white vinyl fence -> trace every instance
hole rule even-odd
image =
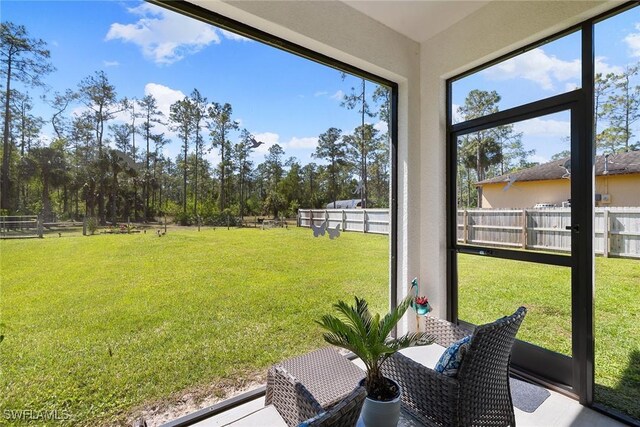
[[[571,247],[571,231],[565,228],[571,225],[570,208],[550,208],[546,209],[475,209],[458,211],[458,242],[463,243],[527,249],[569,252]],[[619,257],[640,258],[640,208],[636,207],[605,208],[597,207],[595,213],[595,236],[594,247],[596,254]]]
[[[310,227],[311,225],[320,226],[323,222],[327,221],[327,227],[333,229],[340,224],[340,230],[347,231],[382,234],[389,234],[390,223],[388,209],[298,209],[298,226],[303,227]]]

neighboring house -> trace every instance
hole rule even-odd
[[[538,204],[551,204],[559,207],[571,201],[570,189],[571,167],[569,158],[564,158],[526,169],[485,180],[477,183],[476,187],[482,187],[481,208],[531,208]],[[640,150],[624,153],[596,157],[596,206],[627,207],[640,206]]]
[[[349,200],[338,200],[334,202],[331,202],[326,205],[326,209],[347,209],[362,208],[362,199],[351,199]]]

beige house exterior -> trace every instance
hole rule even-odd
[[[560,207],[571,199],[571,180],[570,172],[562,167],[568,159],[562,159],[509,174],[505,174],[476,184],[482,188],[481,208],[493,209],[508,208],[531,208],[538,204],[550,204]],[[596,160],[596,176],[595,180],[596,196],[596,206],[607,207],[640,207],[640,151],[612,155],[607,159],[603,156],[598,156]]]

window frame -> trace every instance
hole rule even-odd
[[[572,232],[572,255],[568,266],[572,266],[572,316],[574,369],[573,376],[573,390],[569,391],[559,383],[534,375],[531,379],[556,390],[577,398],[580,403],[618,420],[633,425],[638,425],[638,421],[594,401],[595,373],[595,325],[594,318],[595,292],[593,236],[594,232],[594,162],[596,151],[593,132],[594,114],[594,88],[595,66],[594,28],[597,23],[639,6],[638,2],[628,2],[578,24],[473,68],[446,80],[446,193],[447,295],[447,319],[458,323],[457,253],[472,253],[478,255],[483,248],[466,245],[464,249],[457,244],[457,195],[456,190],[457,146],[456,135],[462,132],[468,133],[485,127],[509,123],[536,116],[548,106],[551,113],[560,100],[579,104],[572,110],[581,124],[575,130],[572,124],[572,134],[585,144],[582,150],[576,150],[576,144],[572,144],[571,155],[579,170],[575,181],[582,185],[579,190],[572,180],[572,203],[578,206],[591,204],[591,210],[579,209],[572,213],[572,223],[579,224],[582,237]],[[453,125],[452,92],[453,82],[570,34],[581,30],[582,83],[579,89],[511,108],[497,113]],[[551,260],[547,254],[522,255],[513,250],[492,248],[491,253],[481,253],[485,256],[545,263]]]

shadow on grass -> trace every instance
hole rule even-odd
[[[598,384],[595,385],[595,402],[599,403],[631,417],[640,425],[640,350],[632,350],[629,356],[628,364],[623,373],[617,387],[609,387]]]

